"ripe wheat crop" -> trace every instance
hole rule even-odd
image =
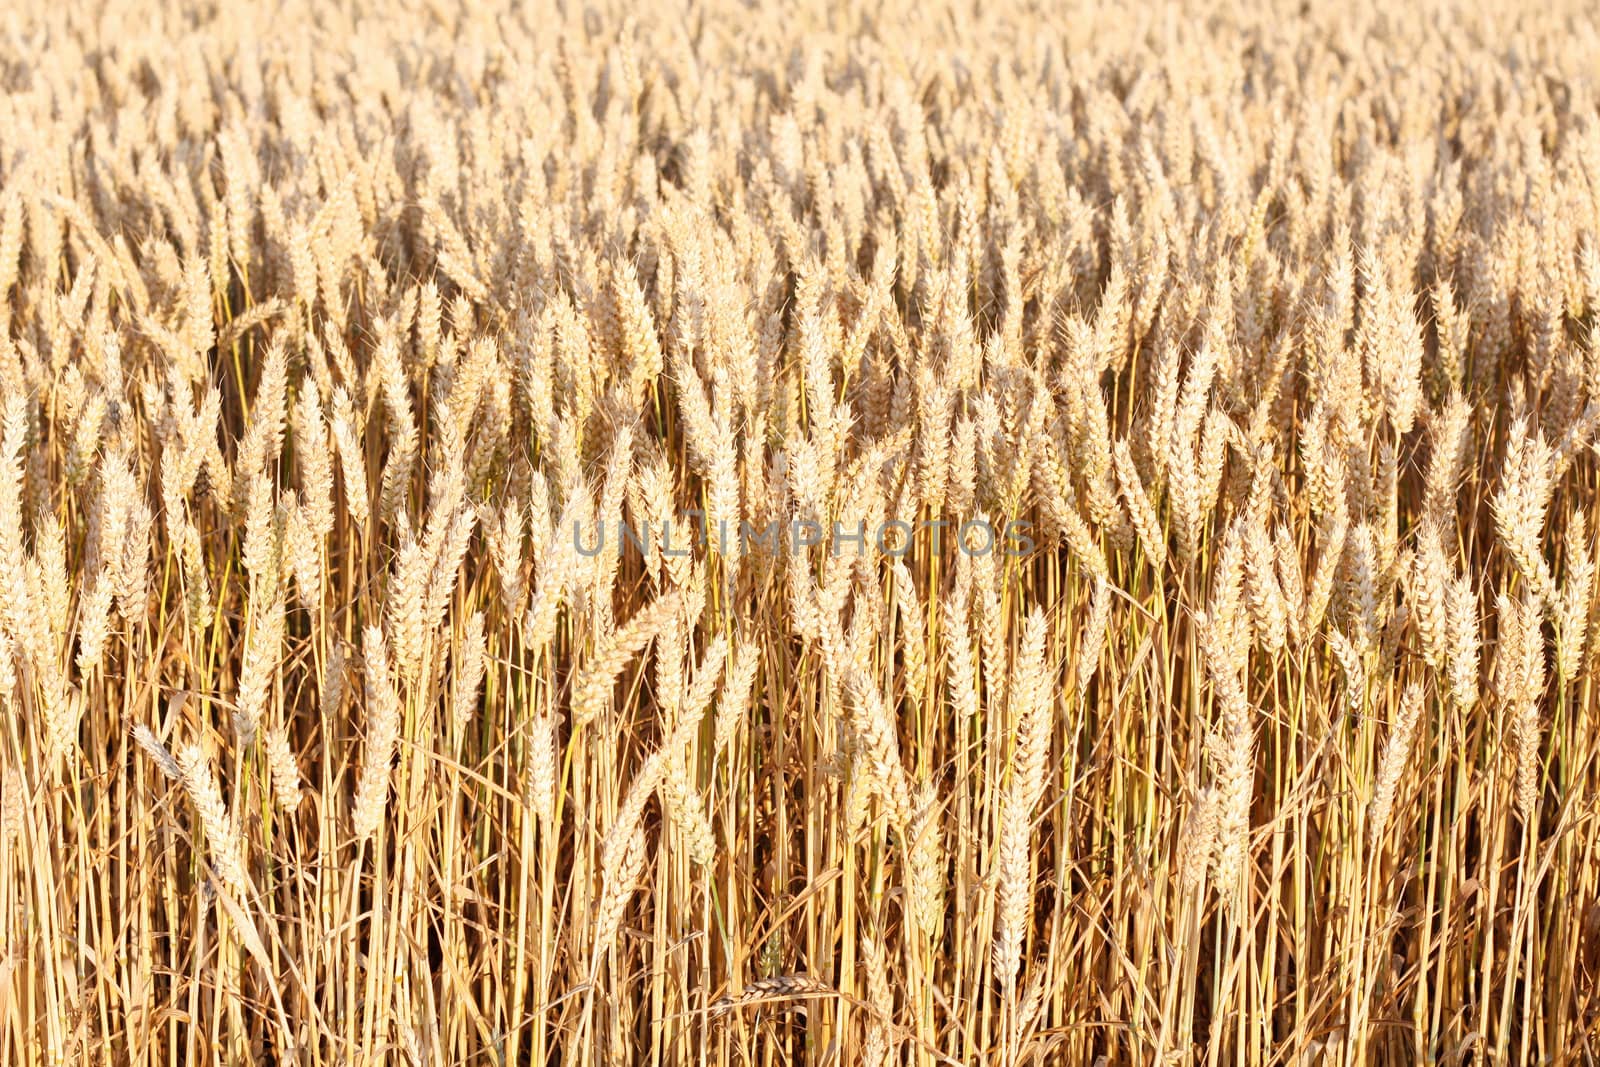
[[[1600,472],[1600,22],[1589,4],[1226,2],[1202,12],[1157,1],[621,4],[20,0],[0,28],[0,1064],[915,1065],[1594,1064],[1600,1056],[1600,731],[1594,626]]]

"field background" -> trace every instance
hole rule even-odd
[[[1593,633],[1600,412],[1600,36],[1589,4],[1156,3],[579,4],[20,2],[0,19],[0,1064],[240,1064],[1592,1064],[1600,1054],[1600,806]],[[869,542],[696,543],[683,556],[618,544],[618,524],[657,531],[695,511],[732,530],[868,524]],[[950,534],[874,546],[883,522],[1030,524],[1029,552],[967,554]]]

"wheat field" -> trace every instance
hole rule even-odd
[[[1594,615],[1600,463],[1600,16],[1585,3],[1157,2],[620,3],[21,0],[0,21],[0,1065],[870,1065],[1595,1064],[1600,1057],[1600,760]]]

